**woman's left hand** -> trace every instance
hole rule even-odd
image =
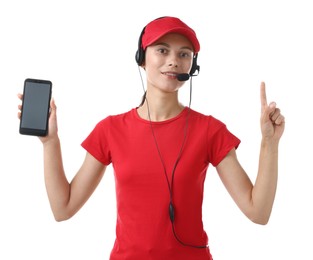
[[[261,82],[260,90],[261,106],[261,118],[260,120],[262,136],[265,140],[279,141],[284,131],[285,125],[285,119],[283,115],[281,114],[280,109],[276,107],[276,103],[275,102],[267,103],[266,91],[264,82]]]

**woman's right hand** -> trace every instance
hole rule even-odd
[[[50,111],[49,116],[48,131],[48,135],[43,137],[39,137],[39,138],[43,144],[51,140],[57,139],[58,137],[58,133],[57,118],[56,111],[57,107],[56,107],[54,99],[52,98],[50,102]],[[19,119],[21,118],[22,104],[19,104],[18,107],[18,115],[17,115]],[[23,94],[20,94],[20,93],[17,96],[22,102],[23,98]]]

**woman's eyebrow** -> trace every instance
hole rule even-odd
[[[158,42],[153,46],[158,46],[159,45],[164,46],[170,48],[170,44],[169,44],[165,42]],[[193,51],[193,49],[187,46],[184,46],[179,49],[186,49],[192,51]]]

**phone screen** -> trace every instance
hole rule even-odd
[[[34,79],[26,79],[24,83],[24,88],[23,97],[21,118],[20,125],[20,133],[22,134],[39,136],[43,136],[47,135],[48,131],[48,123],[50,103],[52,85],[51,81],[46,80]]]

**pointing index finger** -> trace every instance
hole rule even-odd
[[[260,89],[260,96],[261,104],[262,112],[266,106],[267,108],[268,103],[267,105],[267,100],[265,87],[265,83],[263,82],[261,82]]]

